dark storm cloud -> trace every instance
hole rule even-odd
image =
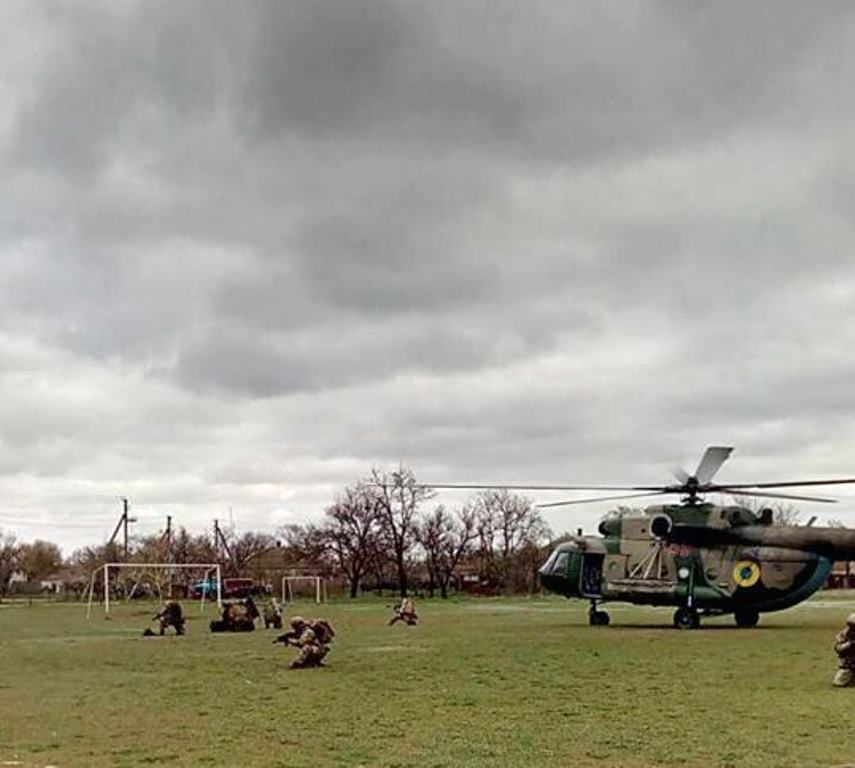
[[[9,76],[0,85],[0,404],[0,484],[7,521],[41,520],[54,508],[66,542],[74,540],[75,509],[108,519],[122,493],[201,526],[214,508],[242,507],[252,523],[272,525],[317,512],[337,488],[378,464],[404,460],[435,479],[652,481],[677,460],[691,465],[705,443],[734,441],[741,449],[732,473],[848,470],[855,440],[849,399],[854,298],[850,89],[855,16],[849,4],[487,3],[321,3],[133,3],[3,6],[7,36],[0,62]]]

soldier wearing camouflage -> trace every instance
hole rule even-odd
[[[242,632],[253,631],[255,627],[254,622],[260,615],[251,597],[244,600],[225,603],[222,610],[222,618],[211,622],[210,626],[211,632]]]
[[[271,601],[271,602],[265,605],[263,611],[263,618],[265,630],[272,627],[278,629],[282,627],[282,613],[278,602],[275,597]]]
[[[328,646],[322,645],[314,631],[310,627],[306,626],[296,644],[299,646],[299,652],[297,656],[292,662],[290,666],[292,669],[322,666],[324,657],[326,656],[329,650]]]
[[[275,643],[289,644],[299,648],[300,652],[291,664],[291,668],[301,668],[315,666],[321,666],[330,649],[329,644],[336,635],[330,623],[323,619],[313,619],[308,621],[300,616],[294,616],[290,622],[292,629],[276,638]]]
[[[180,604],[175,601],[170,601],[163,605],[162,609],[154,618],[159,621],[159,634],[164,636],[165,630],[169,627],[173,627],[177,635],[183,635],[185,622]]]
[[[418,616],[415,610],[413,599],[408,598],[403,598],[400,604],[395,607],[395,615],[389,622],[389,627],[399,621],[403,621],[407,626],[413,626],[417,624]]]
[[[833,685],[837,687],[849,687],[855,684],[855,613],[848,615],[846,626],[838,633],[834,646],[834,650],[838,657],[838,671],[833,680]]]

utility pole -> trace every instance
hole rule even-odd
[[[172,545],[172,516],[167,514],[167,521],[165,530],[161,538],[161,543],[165,543],[167,556],[171,562],[173,558]]]
[[[120,529],[123,530],[123,542],[124,560],[127,561],[129,556],[129,540],[128,525],[137,521],[137,519],[129,517],[129,503],[127,498],[122,497],[122,501],[123,511],[108,543],[108,546],[113,544],[118,534]]]
[[[128,499],[123,497],[122,499],[123,505],[123,528],[124,558],[127,562],[129,553],[128,540],[128,512],[129,506]]]
[[[220,527],[217,518],[214,521],[214,541],[218,560],[220,560],[221,548],[230,560],[234,560],[233,556],[227,541]]]

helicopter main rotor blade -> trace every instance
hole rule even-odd
[[[746,488],[750,489],[769,488],[797,487],[804,486],[818,486],[827,485],[850,484],[855,483],[855,478],[850,478],[846,479],[839,479],[819,480],[797,481],[771,482],[761,483],[727,484],[727,488]]]
[[[830,503],[837,503],[837,499],[797,495],[782,494],[769,492],[754,492],[741,489],[735,489],[731,486],[723,487],[723,486],[707,492],[720,493],[726,493],[738,496],[745,496],[763,498],[775,498],[793,500],[817,502]]]
[[[620,500],[665,495],[669,491],[656,491],[652,492],[626,495],[611,496],[596,498],[592,498],[573,500],[566,500],[536,504],[535,507],[542,508],[562,506],[595,502]]]
[[[681,485],[685,485],[689,481],[690,477],[689,473],[680,466],[676,466],[671,469],[671,473],[675,478]]]
[[[707,484],[718,471],[733,451],[733,447],[719,446],[711,446],[706,449],[696,470],[694,476],[701,485]]]
[[[518,484],[447,484],[421,483],[414,486],[419,488],[440,489],[485,490],[568,490],[572,491],[579,490],[628,491],[662,491],[663,486],[587,486],[565,485],[540,485]]]

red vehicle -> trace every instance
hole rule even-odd
[[[225,598],[245,598],[257,594],[257,588],[252,578],[224,578],[222,588],[223,592],[222,596]]]
[[[234,598],[241,599],[261,593],[264,589],[255,584],[253,578],[240,578],[235,577],[222,579],[222,598]],[[210,580],[194,583],[189,590],[189,598],[198,599],[204,597],[208,599],[216,599],[217,594],[216,581]]]

